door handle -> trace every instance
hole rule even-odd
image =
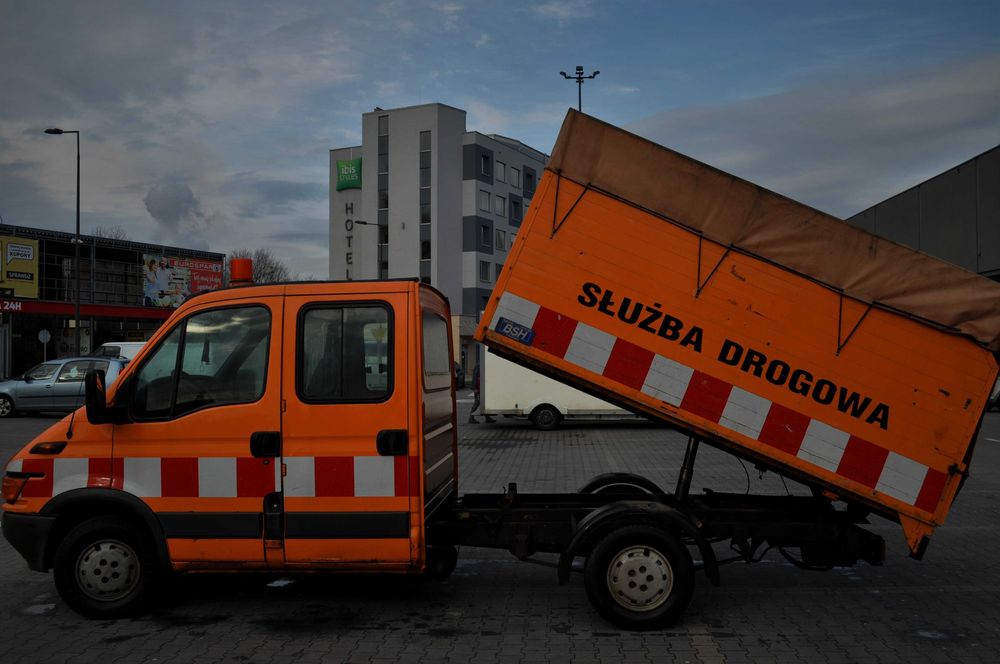
[[[253,457],[262,458],[275,458],[281,456],[281,434],[277,431],[259,431],[251,434],[250,441],[250,452]]]
[[[376,439],[376,445],[379,456],[405,456],[408,452],[408,434],[407,430],[383,430],[378,432]]]

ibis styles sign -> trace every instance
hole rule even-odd
[[[360,157],[353,159],[336,161],[337,178],[336,183],[336,190],[339,191],[347,189],[358,189],[362,188],[361,164],[362,160]]]

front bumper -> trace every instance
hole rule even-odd
[[[47,572],[48,568],[45,558],[46,546],[56,517],[33,514],[21,514],[4,511],[2,519],[2,527],[3,535],[28,563],[29,568],[35,571]]]

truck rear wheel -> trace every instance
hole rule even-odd
[[[150,598],[156,575],[156,561],[151,548],[135,526],[120,518],[103,516],[89,519],[75,526],[59,544],[54,561],[54,580],[59,594],[71,608],[85,617],[103,619],[131,616],[140,612]]]
[[[562,417],[561,413],[553,406],[548,404],[544,404],[535,408],[532,412],[530,417],[535,427],[540,430],[547,431],[556,429],[561,421]]]
[[[690,554],[678,538],[662,529],[645,525],[632,525],[613,531],[598,543],[587,558],[584,573],[588,597],[600,615],[616,626],[633,630],[646,630],[661,627],[679,619],[689,602],[694,588],[694,572]]]

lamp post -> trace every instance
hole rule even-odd
[[[75,300],[74,304],[75,330],[75,353],[79,355],[81,351],[80,302],[80,275],[79,256],[81,239],[80,238],[80,146],[79,131],[64,130],[57,128],[51,128],[44,130],[47,135],[76,134],[76,219],[74,245]]]
[[[583,66],[576,66],[574,75],[572,76],[563,71],[559,72],[566,80],[575,80],[578,85],[578,111],[582,111],[582,86],[585,79],[593,79],[600,74],[600,70],[595,70],[591,75],[584,75],[584,70]]]

